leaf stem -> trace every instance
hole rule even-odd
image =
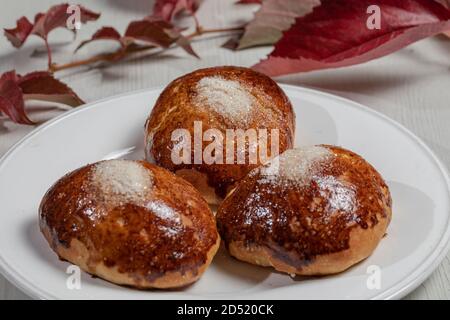
[[[132,47],[125,51],[121,48],[116,51],[111,53],[101,54],[86,59],[75,61],[69,63],[63,64],[52,64],[50,55],[49,57],[49,72],[56,72],[71,68],[78,67],[95,63],[100,62],[112,62],[120,60],[138,52],[146,51],[147,50],[154,49],[157,47],[149,45],[149,46]],[[230,32],[235,31],[243,31],[244,27],[221,28],[211,29],[204,29],[198,24],[196,24],[196,30],[192,33],[186,36],[186,38],[191,39],[201,36],[205,34],[218,33]],[[46,41],[47,46],[48,48],[48,44]]]
[[[195,13],[196,12],[191,12],[191,15],[194,21],[195,29],[195,31],[197,31],[201,30],[202,27],[201,26],[198,18]]]
[[[243,31],[245,27],[241,26],[240,27],[222,28],[208,29],[204,29],[201,27],[196,28],[196,30],[192,33],[191,34],[186,36],[189,40],[190,39],[206,34],[213,33],[220,33],[236,31]]]
[[[94,56],[90,58],[76,61],[64,64],[53,64],[49,67],[49,71],[52,72],[56,72],[71,68],[92,64],[96,62],[105,61],[111,61],[115,60],[115,56],[117,55],[119,51],[108,54],[102,54]]]
[[[47,53],[48,63],[48,68],[51,69],[52,63],[52,53],[51,48],[48,42],[48,40],[45,36],[44,40]]]
[[[81,66],[88,65],[98,62],[111,62],[115,61],[120,60],[132,54],[139,52],[144,51],[155,48],[155,46],[144,46],[140,47],[135,47],[129,48],[126,52],[121,48],[114,52],[110,53],[96,55],[90,58],[85,59],[71,62],[70,63],[57,65],[58,64],[53,64],[49,69],[50,72],[56,72],[72,68]]]

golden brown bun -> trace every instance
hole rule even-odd
[[[236,182],[242,178],[252,169],[258,167],[261,163],[259,157],[257,163],[238,164],[236,160],[234,164],[194,164],[194,151],[192,147],[192,164],[174,164],[171,158],[171,154],[174,144],[170,138],[175,129],[182,128],[190,131],[193,146],[194,126],[194,121],[201,121],[203,132],[211,128],[219,130],[225,137],[226,129],[267,129],[269,134],[269,146],[271,141],[270,134],[270,129],[279,129],[279,153],[293,146],[295,123],[295,116],[290,102],[282,90],[271,78],[247,68],[226,66],[198,70],[177,79],[168,85],[161,94],[154,107],[146,123],[146,155],[148,160],[179,174],[190,182],[202,192],[208,202],[216,204],[223,199]],[[243,89],[253,97],[253,107],[243,122],[238,116],[234,118],[210,108],[205,102],[198,102],[198,95],[197,84],[203,79],[211,77],[234,81],[241,85]],[[203,151],[208,143],[203,142]],[[223,148],[227,148],[226,142]],[[235,150],[235,160],[237,159]]]
[[[168,288],[184,286],[197,280],[209,265],[218,248],[220,240],[212,213],[207,204],[195,188],[187,182],[164,169],[142,161],[111,160],[85,166],[66,175],[51,187],[42,200],[39,213],[41,230],[52,248],[61,258],[79,266],[87,272],[118,284],[144,288]]]
[[[216,216],[219,232],[231,255],[243,261],[263,266],[272,266],[277,270],[291,274],[306,275],[321,275],[341,272],[369,256],[384,235],[391,218],[391,197],[387,186],[378,172],[360,156],[350,151],[335,146],[317,146],[289,150],[280,156],[279,171],[269,170],[271,164],[255,169],[237,185],[220,206]]]

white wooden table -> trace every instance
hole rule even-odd
[[[450,40],[443,37],[436,37],[418,43],[390,56],[358,66],[279,78],[280,82],[312,87],[333,92],[360,102],[397,120],[423,139],[436,153],[446,165],[450,168]],[[103,68],[72,70],[59,74],[60,78],[72,86],[86,102],[129,91],[167,84],[172,79],[197,68],[218,65],[234,65],[251,66],[269,52],[270,48],[251,49],[239,52],[231,52],[219,47],[228,37],[215,37],[194,42],[194,47],[201,57],[200,61],[177,49],[173,49],[156,56],[131,60]],[[79,34],[79,39],[85,39],[102,25],[113,25],[122,31],[130,20],[141,17],[152,8],[152,0],[118,0],[84,1],[77,1],[92,10],[102,12],[101,20],[83,27]],[[15,68],[21,73],[47,68],[41,40],[34,37],[18,52],[4,38],[0,36],[0,73]],[[204,27],[218,27],[237,26],[251,17],[253,6],[234,6],[235,0],[205,0],[198,14]],[[410,299],[450,299],[450,254],[428,280],[406,298]],[[17,0],[3,2],[0,12],[0,27],[13,27],[16,19],[23,15],[32,19],[37,12],[46,10],[50,5],[63,2],[56,0]],[[62,29],[51,34],[55,62],[62,62],[92,54],[100,49],[94,43],[74,58],[72,54],[76,44],[69,41],[71,35]],[[0,121],[0,157],[8,148],[33,129],[33,127],[15,125],[8,121]],[[28,299],[26,295],[0,276],[0,299]],[[32,118],[44,121],[64,111],[40,107],[30,113]]]

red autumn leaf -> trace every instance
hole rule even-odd
[[[20,18],[17,22],[16,28],[8,29],[3,29],[6,36],[15,47],[21,47],[30,34],[36,35],[44,39],[47,39],[49,33],[53,30],[60,27],[67,28],[67,21],[71,14],[67,12],[70,4],[62,4],[53,6],[45,13],[38,13],[36,16],[33,24],[25,17]],[[93,21],[99,19],[100,14],[91,11],[79,5],[80,11],[80,22],[85,23],[89,21]]]
[[[175,42],[178,38],[180,34],[174,27],[171,23],[164,20],[151,20],[145,19],[138,21],[134,21],[129,24],[124,37],[132,42],[136,41],[140,41],[144,43],[161,47],[166,48]]]
[[[57,79],[50,73],[46,71],[37,71],[28,74],[22,77],[19,76],[18,85],[22,90],[25,99],[41,100],[62,103],[73,107],[78,106],[84,103],[73,90],[64,83]]]
[[[183,36],[181,36],[177,39],[176,44],[182,48],[189,54],[197,58],[200,58],[196,52],[193,49],[188,38]]]
[[[447,8],[450,8],[450,0],[435,0],[440,3]]]
[[[198,0],[156,0],[153,9],[153,16],[162,18],[162,19],[167,21],[171,21],[175,16],[183,11],[186,11],[191,14],[195,13],[198,8]]]
[[[33,25],[26,17],[22,17],[17,21],[17,25],[16,28],[10,29],[4,29],[4,33],[7,38],[12,44],[16,48],[21,46],[25,41],[33,29]]]
[[[18,78],[14,71],[10,71],[3,74],[0,78],[0,111],[10,118],[14,122],[22,124],[27,124],[29,125],[34,123],[26,116],[22,90],[17,83]]]
[[[188,53],[198,58],[198,56],[192,48],[189,40],[181,34],[180,29],[176,27],[170,22],[153,17],[148,17],[143,20],[131,22],[126,31],[124,38],[126,43],[131,43],[135,44],[140,42],[165,48],[167,48],[175,43],[184,49]]]
[[[450,9],[450,0],[435,0],[438,1],[440,3],[448,9]],[[450,31],[447,31],[443,33],[449,37],[450,37]]]
[[[123,37],[113,28],[109,27],[104,27],[99,30],[88,40],[83,41],[78,47],[77,50],[79,49],[88,43],[98,40],[113,40],[119,42],[124,51],[135,48],[141,45],[167,48],[176,43],[177,44],[190,54],[198,57],[191,47],[189,40],[180,33],[180,30],[171,23],[162,19],[153,17],[148,17],[142,20],[133,21],[129,24]]]
[[[102,27],[102,28],[95,32],[90,39],[81,42],[79,46],[76,49],[77,52],[80,48],[89,43],[98,40],[111,40],[119,42],[122,47],[126,46],[125,45],[122,41],[122,37],[118,31],[112,27]]]
[[[16,74],[15,71],[9,71],[0,76],[0,111],[10,118],[14,122],[22,124],[33,124],[26,114],[24,100],[29,99],[52,101],[62,103],[73,106],[77,106],[84,103],[68,86],[57,79],[55,79],[51,73],[45,71],[41,72],[35,72],[22,76]]]
[[[71,11],[68,11],[70,4],[61,4],[52,7],[44,14],[38,14],[36,20],[35,18],[34,30],[33,34],[35,34],[45,39],[51,31],[57,28],[67,28],[67,22],[72,13]],[[80,23],[85,23],[89,21],[97,20],[99,18],[100,14],[88,10],[81,6],[79,6],[80,12]],[[71,30],[76,32],[76,29]]]
[[[224,44],[223,47],[234,50],[238,50],[256,46],[267,45],[271,45],[277,42],[282,36],[282,32],[290,28],[291,25],[295,23],[295,18],[311,13],[314,7],[320,5],[320,0],[267,0],[262,2],[262,6],[255,14],[254,19],[246,25],[244,33],[240,39],[231,39]]]
[[[389,54],[417,41],[450,29],[450,11],[435,1],[421,0],[322,0],[321,6],[315,8],[311,14],[297,18],[295,24],[287,31],[283,35],[268,58],[257,64],[253,68],[272,76],[321,69],[341,67],[363,63]],[[381,10],[381,22],[380,29],[368,28],[368,19],[373,15],[367,13],[368,7],[376,4]]]

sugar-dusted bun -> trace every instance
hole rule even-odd
[[[243,177],[252,169],[265,162],[260,157],[253,163],[247,159],[244,163],[238,163],[237,147],[234,148],[234,162],[230,163],[223,157],[226,164],[212,163],[194,163],[194,122],[198,121],[202,126],[202,132],[216,128],[225,138],[227,129],[266,129],[268,134],[267,146],[271,145],[272,140],[271,129],[279,129],[279,153],[293,147],[295,118],[291,104],[281,88],[269,77],[247,68],[226,66],[197,70],[175,80],[164,89],[156,103],[146,123],[146,155],[148,160],[182,176],[200,190],[209,203],[219,203],[236,182]],[[191,147],[190,163],[175,163],[171,157],[174,148],[178,148],[184,143],[190,143]],[[190,141],[172,140],[172,134],[177,129],[187,129],[191,137]],[[200,147],[203,152],[210,142],[204,142]],[[223,141],[223,151],[232,146]],[[258,142],[249,147],[259,147]]]
[[[387,186],[378,172],[360,156],[350,151],[338,147],[322,145],[293,149],[287,151],[267,164],[250,172],[228,196],[220,206],[216,216],[219,232],[229,251],[235,258],[251,263],[263,266],[272,266],[277,270],[291,274],[306,275],[321,275],[341,272],[369,256],[383,237],[391,218],[391,197]]]
[[[218,248],[220,239],[216,229],[214,218],[207,204],[195,188],[187,182],[164,169],[142,161],[110,160],[86,166],[69,173],[54,184],[45,195],[40,206],[40,228],[52,248],[60,258],[77,265],[87,272],[115,283],[142,288],[168,288],[184,286],[197,280],[209,265]]]

